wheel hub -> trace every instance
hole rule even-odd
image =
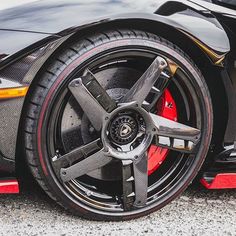
[[[125,145],[133,141],[137,135],[139,127],[139,125],[136,119],[129,115],[121,115],[112,120],[111,123],[110,132],[111,140],[115,143],[121,145]]]
[[[151,144],[155,131],[156,131],[152,121],[149,116],[147,112],[140,106],[135,102],[129,102],[131,103],[121,104],[114,111],[110,113],[109,117],[105,117],[104,119],[102,131],[101,133],[103,145],[108,155],[110,155],[117,159],[124,160],[133,160],[142,153],[146,151]]]

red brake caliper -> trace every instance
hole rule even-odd
[[[167,89],[166,89],[163,94],[161,98],[159,100],[157,104],[157,115],[164,117],[171,120],[177,121],[177,109],[176,104],[169,90]],[[148,151],[148,175],[150,175],[160,167],[160,166],[166,158],[169,152],[169,150],[155,145],[151,145]]]

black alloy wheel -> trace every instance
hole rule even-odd
[[[74,213],[90,219],[101,220],[124,220],[143,216],[164,206],[183,192],[196,175],[205,159],[211,139],[213,122],[211,101],[208,89],[203,77],[194,63],[177,47],[171,43],[150,33],[133,30],[117,30],[98,34],[79,40],[58,52],[50,61],[31,89],[25,121],[25,133],[24,137],[26,158],[33,175],[45,191],[60,204]],[[162,99],[166,89],[173,96],[178,112],[178,120],[172,120],[160,115],[157,104]],[[152,144],[163,150],[169,150],[166,158],[162,160],[153,172],[149,174],[149,149]],[[172,110],[173,104],[167,104],[168,108]]]

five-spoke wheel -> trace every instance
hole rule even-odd
[[[60,51],[55,55],[54,62],[49,67],[39,82],[38,89],[33,91],[32,102],[29,107],[29,112],[34,114],[34,127],[31,120],[26,120],[26,130],[37,126],[35,134],[26,133],[26,145],[34,146],[33,152],[26,152],[29,163],[39,170],[38,174],[44,183],[43,187],[48,188],[52,197],[57,199],[60,203],[74,212],[81,214],[94,219],[128,219],[138,217],[160,208],[177,196],[187,187],[197,173],[206,156],[211,137],[212,127],[212,107],[207,87],[202,76],[199,71],[180,49],[174,48],[172,44],[151,34],[135,31],[119,31],[119,33],[111,32],[81,40],[68,47],[67,52]],[[33,108],[36,102],[39,106]]]

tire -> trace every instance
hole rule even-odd
[[[211,139],[213,123],[211,98],[205,81],[200,71],[190,58],[178,47],[166,40],[146,32],[134,30],[114,30],[91,35],[68,45],[62,50],[58,51],[44,68],[43,73],[34,80],[30,90],[24,123],[24,147],[26,159],[33,176],[48,195],[66,209],[77,215],[93,220],[127,220],[144,216],[161,208],[181,194],[194,179],[205,159]],[[133,207],[129,208],[122,192],[122,186],[126,186],[120,178],[124,178],[122,174],[111,174],[107,172],[108,177],[99,175],[95,172],[63,183],[53,163],[53,159],[70,152],[76,148],[97,138],[101,133],[88,130],[91,126],[81,106],[77,104],[68,87],[72,80],[82,75],[86,69],[90,69],[98,79],[101,85],[114,100],[120,96],[124,96],[146,69],[156,55],[172,59],[178,66],[178,72],[174,76],[168,88],[174,98],[178,108],[178,121],[194,127],[200,130],[201,136],[195,148],[195,153],[182,153],[175,150],[169,150],[167,156],[152,174],[148,176],[147,203],[141,207]],[[121,162],[115,161],[106,165],[116,172]],[[95,186],[95,191],[90,189]],[[116,164],[116,168],[110,167]]]

